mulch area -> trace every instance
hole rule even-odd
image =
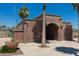
[[[0,53],[0,56],[9,56],[18,55],[23,54],[21,50],[18,48],[16,52],[12,53]]]

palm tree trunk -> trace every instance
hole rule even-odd
[[[28,26],[25,22],[26,19],[24,17],[23,24],[23,43],[27,43],[28,37]],[[27,26],[26,27],[26,25],[27,25]]]
[[[23,30],[22,28],[23,32],[23,43],[25,43],[25,27],[24,29],[25,25],[24,23],[25,21],[24,17],[23,19]]]
[[[24,42],[24,18],[23,21],[23,30],[22,28],[23,32],[23,44]]]
[[[43,14],[42,25],[42,36],[41,47],[45,47],[46,45],[46,27],[45,22],[46,24],[45,15],[45,10],[43,10]]]
[[[78,13],[78,44],[79,42],[79,10],[77,11]]]

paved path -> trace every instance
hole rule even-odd
[[[77,43],[70,41],[49,41],[52,43],[46,44],[51,47],[47,48],[42,48],[38,47],[41,45],[36,43],[30,43],[26,44],[20,43],[19,46],[20,50],[21,49],[25,56],[74,56],[79,54],[79,43]]]
[[[51,42],[46,44],[51,47],[46,48],[42,48],[38,47],[41,45],[37,43],[27,43],[29,44],[20,43],[18,47],[20,48],[23,53],[24,54],[16,55],[17,56],[72,56],[79,55],[79,43],[74,42],[70,41],[49,41]],[[13,39],[9,38],[0,38],[0,47],[4,45],[6,41],[10,41]]]
[[[8,37],[6,38],[0,38],[0,47],[4,45],[5,43],[5,42],[13,40],[12,39]]]

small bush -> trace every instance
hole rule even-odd
[[[17,49],[15,48],[9,48],[5,45],[3,46],[2,47],[0,50],[1,53],[11,53],[16,52]]]

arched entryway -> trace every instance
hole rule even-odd
[[[51,23],[47,25],[46,28],[46,40],[57,40],[58,38],[58,25],[54,24],[55,23]]]

